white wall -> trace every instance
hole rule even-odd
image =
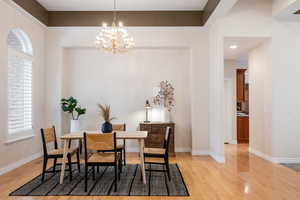
[[[224,92],[225,104],[225,133],[224,142],[227,142],[232,144],[236,144],[237,142],[237,111],[236,90],[236,71],[237,67],[236,62],[235,60],[225,60],[224,63],[224,73],[225,83],[224,88],[225,88]]]
[[[273,32],[272,45],[271,53],[272,53],[273,85],[273,149],[272,156],[276,162],[280,162],[284,161],[289,162],[300,162],[300,150],[299,146],[300,136],[299,116],[300,112],[300,95],[299,90],[300,80],[298,75],[300,74],[299,62],[300,42],[300,23],[276,23],[274,26],[274,30],[279,30]]]
[[[214,25],[210,27],[210,95],[210,106],[211,110],[210,123],[210,148],[221,158],[224,154],[222,141],[224,136],[224,108],[223,103],[224,98],[223,94],[224,82],[220,78],[224,75],[223,66],[224,56],[220,49],[223,49],[223,41],[225,37],[262,37],[271,38],[270,51],[271,52],[270,59],[271,67],[269,72],[272,76],[272,81],[267,83],[272,92],[264,96],[272,101],[271,107],[272,113],[271,121],[266,122],[272,133],[273,137],[268,139],[272,141],[272,152],[269,156],[272,161],[277,162],[299,161],[300,155],[300,150],[298,146],[299,137],[300,127],[296,125],[300,111],[298,107],[300,100],[296,89],[300,79],[296,78],[299,68],[297,67],[298,59],[298,53],[300,49],[299,42],[299,27],[300,23],[289,23],[282,21],[278,21],[272,17],[272,1],[266,0],[240,0],[227,16],[217,21]]]
[[[0,117],[0,152],[1,156],[0,163],[0,174],[23,163],[40,155],[41,150],[41,142],[39,129],[44,125],[44,112],[45,114],[44,105],[44,64],[45,32],[46,28],[31,17],[3,1],[0,1],[0,11],[1,15],[0,20],[0,108],[1,112]],[[6,138],[7,130],[7,56],[7,46],[6,39],[9,31],[14,28],[20,28],[27,33],[31,40],[33,45],[34,60],[33,63],[33,117],[34,137],[28,139],[7,144],[7,136]]]
[[[115,55],[92,48],[67,48],[64,53],[65,62],[63,75],[64,79],[64,96],[73,96],[79,99],[82,106],[87,106],[87,114],[82,119],[82,128],[85,130],[99,130],[100,126],[103,122],[99,115],[99,111],[96,105],[97,103],[110,104],[113,116],[118,118],[112,122],[126,122],[127,130],[137,130],[140,122],[145,121],[145,113],[144,106],[146,99],[150,100],[154,97],[153,88],[158,86],[161,80],[169,80],[175,88],[175,99],[176,105],[172,111],[172,120],[176,123],[175,142],[176,151],[190,151],[191,147],[191,139],[190,85],[189,81],[190,51],[188,48],[146,48],[136,49],[124,54]],[[154,107],[150,113],[153,121],[162,120],[157,116],[159,108]],[[129,151],[138,151],[138,147],[136,142],[128,141]],[[68,125],[62,128],[65,132],[68,131]],[[64,118],[66,119],[68,124],[69,119]]]
[[[250,79],[249,88],[249,146],[250,152],[256,153],[258,152],[263,155],[271,155],[272,153],[272,125],[272,97],[272,76],[272,72],[270,60],[271,56],[270,53],[270,49],[271,41],[266,41],[258,47],[252,50],[249,54],[249,75]]]
[[[142,53],[140,58],[124,54],[125,60],[117,56],[115,57],[106,55],[104,68],[111,70],[108,74],[120,74],[120,72],[124,74],[124,79],[132,77],[133,69],[137,69],[137,63],[145,63],[140,69],[151,66],[151,62],[155,65],[165,65],[169,67],[157,69],[161,73],[161,77],[152,78],[154,70],[145,78],[148,88],[164,76],[171,76],[175,79],[175,72],[168,75],[165,69],[169,69],[174,63],[174,68],[181,71],[176,71],[177,80],[183,81],[184,77],[188,76],[182,86],[191,86],[185,88],[190,94],[189,104],[191,113],[189,122],[185,121],[184,127],[191,127],[192,138],[190,138],[188,131],[181,131],[180,125],[178,130],[179,138],[175,138],[177,151],[188,151],[192,150],[194,154],[207,154],[209,150],[208,143],[209,138],[208,133],[208,50],[208,31],[204,28],[145,28],[141,27],[139,28],[129,28],[130,34],[132,34],[139,50],[136,51],[137,54]],[[64,53],[66,48],[91,48],[97,32],[97,28],[50,28],[47,32],[47,110],[47,125],[55,124],[59,130],[64,130],[62,125],[63,119],[60,110],[59,102],[61,97],[64,96],[64,66],[68,60]],[[126,105],[115,102],[113,108],[118,108],[114,111],[118,113],[117,109],[123,107],[121,115],[127,112],[128,116],[121,116],[122,120],[133,115],[134,109],[142,108],[147,94],[141,91],[141,94],[136,96],[137,100],[134,104]],[[111,99],[99,96],[96,100],[87,106],[92,106],[97,101],[106,101],[111,104]],[[135,117],[130,124],[130,128],[135,128],[141,117]],[[123,61],[130,64],[130,66],[117,66],[115,68],[108,67]],[[176,62],[188,64],[180,69]],[[98,125],[94,119],[89,126],[89,127]],[[166,56],[164,61],[158,53],[162,53]],[[141,85],[137,84],[134,88],[140,90]],[[181,86],[178,86],[178,91],[183,90]],[[178,55],[179,51],[183,51],[183,55]],[[136,76],[140,76],[142,72],[137,72]],[[92,111],[91,116],[95,115],[95,111]],[[152,61],[148,61],[152,55],[153,57]],[[181,112],[185,116],[187,111]],[[92,66],[86,66],[85,68],[94,67]],[[118,92],[116,87],[114,93]],[[183,75],[182,70],[186,70]],[[149,88],[146,92],[151,92]],[[120,91],[120,95],[125,92]],[[101,74],[99,74],[99,79],[101,78]],[[101,67],[101,62],[98,66]],[[73,52],[74,54],[79,52]],[[136,77],[139,81],[139,77]],[[100,58],[102,57],[99,53]]]

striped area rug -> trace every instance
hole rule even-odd
[[[141,174],[139,165],[127,165],[123,167],[123,171],[121,175],[121,179],[118,183],[118,191],[114,193],[114,167],[100,167],[100,171],[96,173],[96,179],[92,181],[92,173],[89,174],[88,185],[88,192],[84,192],[84,165],[81,166],[81,173],[76,169],[73,170],[73,179],[70,183],[68,176],[65,177],[63,184],[59,184],[59,172],[55,173],[47,173],[45,176],[45,181],[41,183],[41,175],[40,175],[22,186],[10,194],[10,196],[189,196],[189,193],[177,164],[170,164],[170,170],[171,180],[170,182],[164,172],[152,172],[148,171],[146,172],[147,184],[142,184],[141,178]],[[146,168],[157,169],[162,169],[163,166],[153,165],[146,165]],[[69,175],[67,171],[65,175]]]

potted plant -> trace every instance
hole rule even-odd
[[[170,122],[171,120],[171,111],[174,106],[175,99],[174,98],[174,88],[170,82],[166,80],[167,81],[161,81],[160,84],[158,94],[154,97],[153,102],[155,105],[159,105],[164,107],[164,121],[166,122]]]
[[[61,105],[62,111],[67,113],[71,114],[71,115],[70,132],[73,132],[80,131],[81,127],[80,126],[79,117],[84,114],[86,113],[86,108],[81,108],[80,104],[79,106],[78,104],[78,100],[73,97],[68,97],[70,98],[62,98],[61,101]]]
[[[115,119],[114,117],[110,117],[110,105],[105,105],[97,104],[98,107],[100,111],[100,115],[101,117],[104,121],[104,122],[101,127],[101,131],[104,133],[111,133],[113,130],[111,122],[111,120]]]

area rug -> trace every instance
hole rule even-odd
[[[100,167],[100,171],[96,173],[96,179],[93,181],[91,171],[90,169],[88,183],[88,192],[84,192],[84,165],[81,166],[81,172],[79,173],[77,169],[73,169],[73,180],[70,181],[66,170],[66,176],[63,184],[59,184],[59,179],[60,173],[46,173],[44,182],[41,182],[41,175],[40,175],[22,186],[10,194],[10,196],[189,196],[189,193],[177,164],[171,164],[170,169],[171,181],[169,181],[165,173],[149,171],[146,172],[147,184],[143,184],[141,180],[141,174],[139,165],[129,165],[129,164],[123,167],[123,171],[121,175],[121,179],[118,183],[118,191],[114,193],[114,167]],[[157,169],[162,169],[163,166],[156,165],[150,164],[152,165],[146,165],[146,168]]]
[[[300,172],[300,163],[292,163],[288,164],[281,164],[283,165],[298,172]]]

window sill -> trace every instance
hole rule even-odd
[[[34,135],[29,135],[25,136],[12,139],[8,139],[5,143],[6,144],[10,144],[15,143],[21,141],[30,139],[34,137]]]

